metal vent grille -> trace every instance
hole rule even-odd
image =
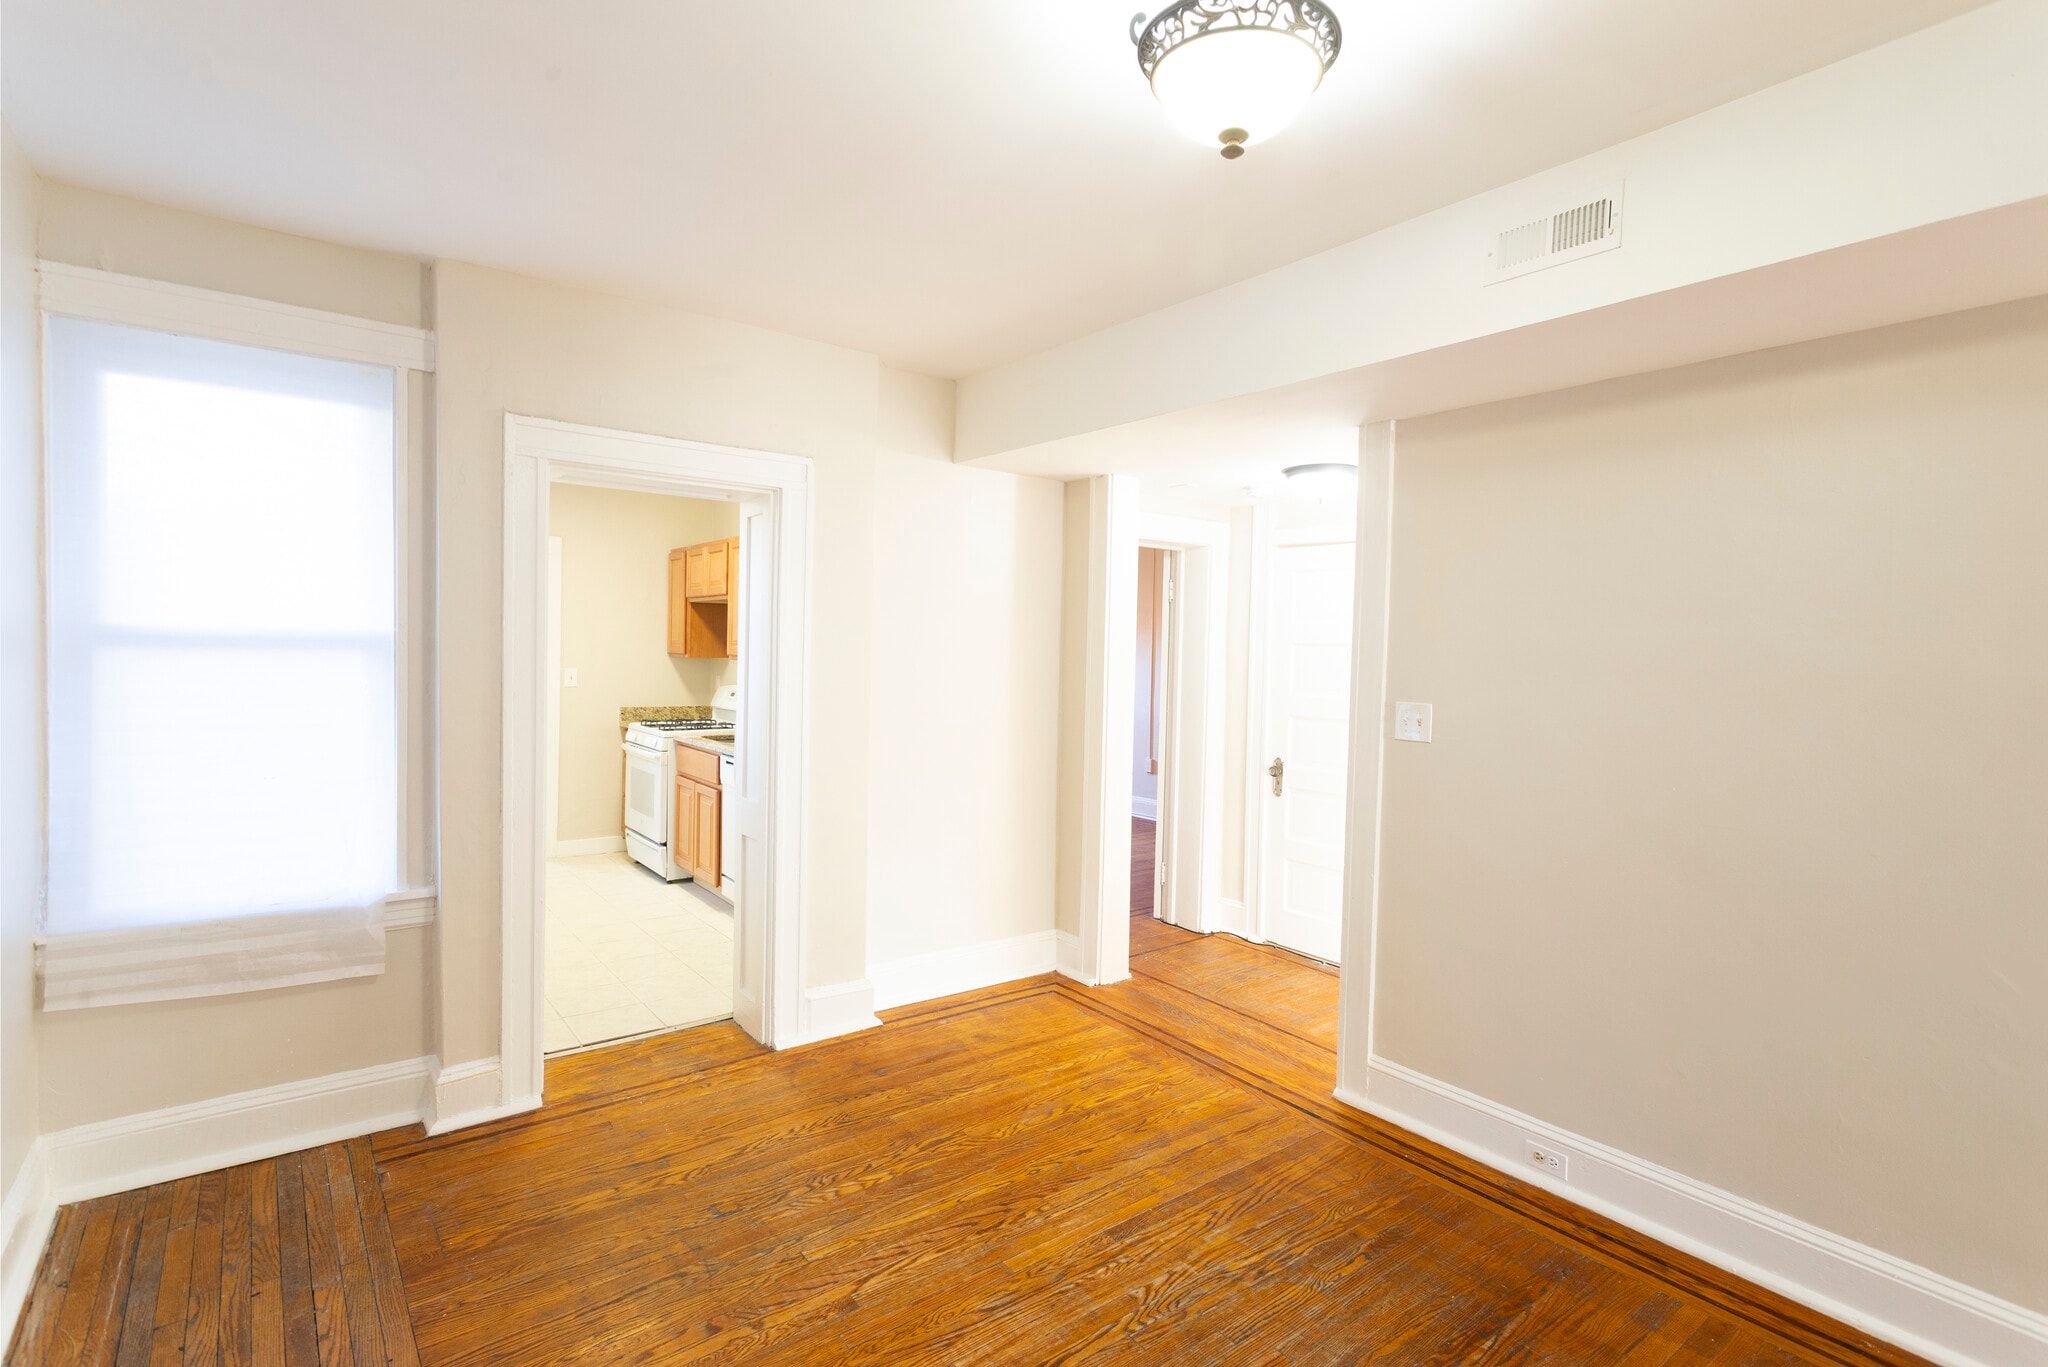
[[[1618,187],[1612,192],[1524,222],[1498,233],[1490,257],[1490,282],[1508,279],[1620,246],[1621,193]]]

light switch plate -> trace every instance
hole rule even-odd
[[[1395,740],[1431,743],[1433,731],[1433,708],[1431,704],[1412,702],[1396,702],[1395,707]]]
[[[574,668],[566,668],[563,672],[562,682],[564,687],[576,687],[578,683],[578,671]]]

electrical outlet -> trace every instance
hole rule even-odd
[[[576,687],[578,683],[578,671],[574,668],[565,668],[562,681],[564,687]]]
[[[1427,703],[1397,702],[1395,706],[1395,740],[1429,743],[1432,739],[1433,725],[1433,706]]]
[[[1556,1180],[1568,1182],[1570,1154],[1566,1151],[1536,1140],[1524,1138],[1525,1160]]]

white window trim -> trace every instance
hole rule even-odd
[[[398,798],[397,865],[402,880],[415,865],[415,856],[434,847],[433,802],[424,813],[412,811],[408,799],[415,761],[408,748],[412,672],[424,663],[410,604],[420,569],[414,552],[411,519],[418,513],[409,495],[421,456],[413,440],[409,373],[432,373],[435,363],[435,334],[419,328],[50,261],[39,260],[37,298],[41,319],[60,316],[390,368],[394,374],[394,515],[398,561],[395,567],[397,668],[395,672]],[[437,868],[433,885],[396,887],[385,900],[385,930],[429,926],[438,908]],[[41,947],[51,937],[38,935],[35,943]]]
[[[40,307],[45,314],[119,324],[318,357],[431,373],[435,367],[433,334],[422,329],[244,296],[179,285],[45,260],[38,263]]]

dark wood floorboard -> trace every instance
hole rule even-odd
[[[551,1061],[542,1111],[436,1138],[396,1131],[63,1209],[8,1363],[414,1364],[957,1363],[1622,1364],[1640,1367],[1901,1367],[1919,1360],[1332,1099],[1335,976],[1281,951],[1163,928],[1125,982],[1094,991],[1048,976],[888,1012],[884,1027],[798,1050],[768,1054],[725,1023]]]

